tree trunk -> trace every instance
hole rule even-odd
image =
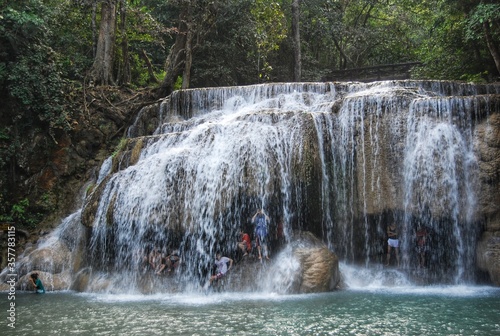
[[[292,34],[293,38],[294,58],[294,82],[301,82],[301,56],[300,31],[299,27],[300,19],[300,0],[292,0]]]
[[[128,42],[126,28],[127,28],[126,23],[126,0],[120,0],[120,28],[122,36],[122,41],[121,45],[122,51],[122,59],[123,57],[122,64],[123,64],[122,69],[122,73],[121,84],[129,84],[131,81],[131,70],[128,49]]]
[[[183,73],[186,56],[186,42],[189,28],[186,23],[189,15],[189,6],[184,6],[181,10],[179,17],[178,31],[174,45],[171,48],[165,63],[165,69],[166,73],[164,79],[163,79],[157,94],[158,98],[168,96],[174,89],[174,85],[178,77]]]
[[[483,24],[484,31],[487,44],[489,50],[494,60],[498,74],[500,74],[500,52],[494,41],[490,31],[489,22],[485,21]]]
[[[191,17],[189,17],[189,22],[187,22],[187,30],[185,46],[185,58],[184,69],[183,74],[182,89],[187,89],[190,85],[191,72],[192,62],[192,51],[193,29],[193,22],[191,21]]]
[[[146,63],[148,70],[149,78],[149,82],[156,83],[158,83],[159,82],[154,73],[153,68],[153,67],[150,60],[147,55],[145,50],[143,48],[141,55],[144,60]]]
[[[93,44],[92,49],[93,54],[92,55],[94,59],[95,59],[97,51],[97,27],[96,23],[97,9],[97,4],[96,2],[92,2],[92,13],[91,18],[92,36],[92,40]]]
[[[115,32],[116,24],[116,0],[109,0],[101,3],[101,18],[98,41],[97,44],[96,56],[92,67],[91,74],[95,84],[109,85],[114,83],[112,74],[114,57]]]

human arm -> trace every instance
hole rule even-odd
[[[41,280],[37,278],[36,281],[34,278],[30,277],[30,280],[35,290],[39,289],[41,288],[40,284],[41,286]]]
[[[389,227],[388,225],[387,230],[387,234],[389,238],[392,238],[397,236],[397,230],[394,228],[393,230],[390,225]]]

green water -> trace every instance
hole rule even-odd
[[[355,291],[351,290],[323,294],[286,296],[264,293],[187,294],[177,295],[160,294],[148,296],[138,295],[83,294],[68,292],[50,293],[39,295],[28,293],[16,293],[16,329],[7,326],[7,294],[2,292],[1,309],[3,313],[1,335],[216,335],[500,335],[500,289],[487,287],[416,287],[393,290]]]

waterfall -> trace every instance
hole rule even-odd
[[[438,248],[432,263],[436,272],[443,268],[443,263],[448,262],[453,270],[452,279],[457,282],[472,280],[473,274],[469,271],[474,269],[474,246],[478,233],[478,228],[473,225],[476,201],[473,185],[477,184],[477,163],[472,145],[473,115],[470,110],[474,100],[469,97],[447,97],[436,99],[418,99],[412,102],[410,109],[404,161],[404,207],[406,216],[404,218],[405,229],[409,235],[412,219],[409,215],[414,213],[422,218],[417,219],[435,235],[434,246],[446,246],[446,248]]]
[[[267,84],[239,87],[179,90],[160,103],[152,120],[158,120],[157,130],[139,137],[139,124],[131,125],[128,145],[119,153],[105,161],[92,194],[88,197],[82,213],[82,222],[91,229],[87,250],[87,264],[95,282],[108,282],[109,287],[120,286],[124,278],[130,290],[149,286],[147,291],[187,290],[199,287],[211,272],[216,251],[238,260],[237,243],[240,229],[253,234],[252,215],[261,208],[270,217],[269,230],[271,257],[278,256],[280,241],[290,242],[295,231],[309,231],[324,241],[343,263],[366,266],[384,264],[387,246],[386,227],[394,221],[399,229],[401,269],[410,272],[417,267],[415,248],[415,229],[420,224],[429,230],[430,249],[427,253],[427,274],[430,281],[441,283],[467,283],[475,280],[475,246],[481,226],[477,216],[477,162],[473,145],[474,127],[484,116],[489,94],[499,93],[499,87],[443,82],[396,81],[369,83],[313,83]],[[176,250],[183,261],[170,281],[146,271],[148,254],[155,249],[165,256]],[[287,287],[290,268],[300,269],[284,248],[281,252],[275,274],[265,277],[271,284],[268,288]],[[148,119],[146,111],[142,111],[135,123]],[[281,226],[284,237],[276,237]]]

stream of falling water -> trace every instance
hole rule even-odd
[[[475,123],[479,117],[478,101],[486,99],[488,91],[499,87],[478,87],[467,84],[401,81],[365,84],[357,83],[318,83],[270,84],[241,87],[187,90],[176,92],[162,103],[157,116],[162,121],[154,133],[135,139],[143,145],[137,162],[113,171],[113,158],[106,160],[97,181],[100,193],[87,249],[86,263],[93,271],[88,290],[119,289],[132,292],[145,287],[144,258],[155,248],[165,256],[175,249],[181,254],[182,270],[170,289],[185,291],[198,287],[210,274],[216,252],[236,258],[240,229],[253,233],[251,218],[257,209],[263,209],[269,215],[269,245],[276,272],[256,289],[288,287],[286,272],[296,272],[298,266],[278,249],[283,242],[290,242],[295,231],[310,231],[322,239],[343,262],[368,267],[380,267],[386,262],[386,226],[394,221],[399,229],[401,268],[411,274],[417,267],[414,249],[414,236],[417,225],[424,225],[430,234],[425,273],[428,281],[435,283],[471,283],[475,278],[474,256],[479,226],[475,218],[476,196],[474,187],[477,167],[472,141]],[[160,280],[149,275],[148,292],[165,290]]]

